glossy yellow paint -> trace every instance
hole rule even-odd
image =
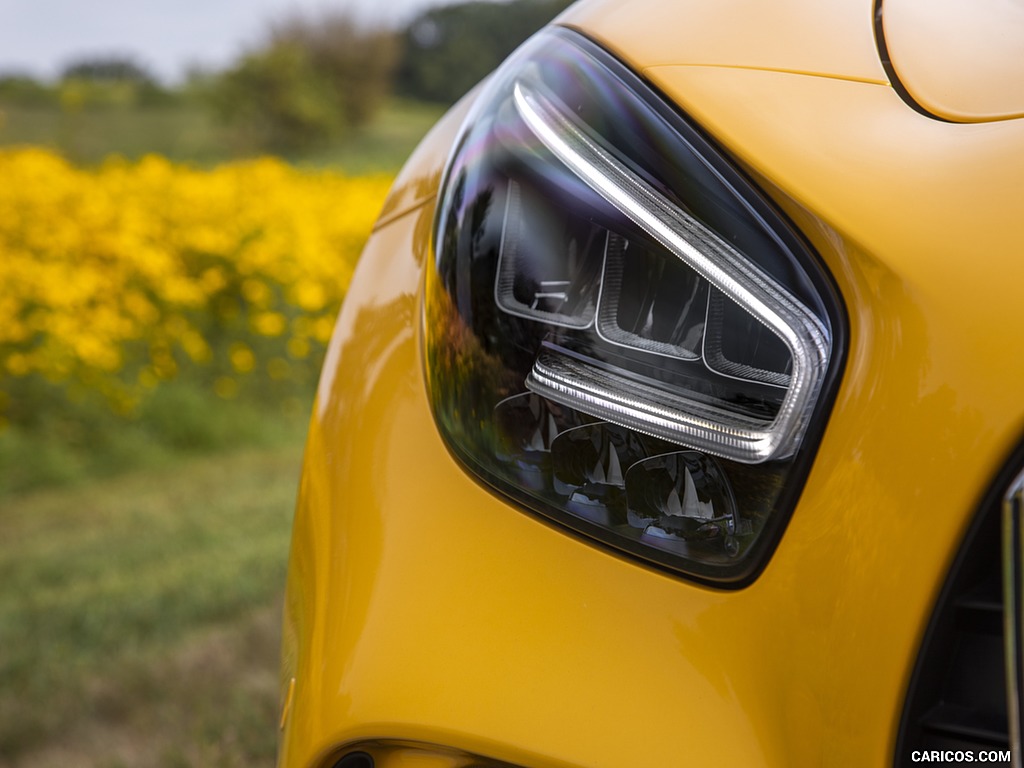
[[[871,0],[774,0],[768,3],[745,0],[593,0],[574,5],[558,19],[561,24],[575,27],[597,39],[622,58],[641,67],[668,65],[699,65],[732,68],[767,69],[881,83],[887,79],[878,57],[873,30],[873,10]]]
[[[526,514],[479,485],[450,458],[435,428],[425,396],[420,345],[422,271],[429,253],[434,190],[460,119],[453,114],[433,132],[398,181],[394,200],[366,249],[332,341],[311,426],[294,533],[287,596],[282,684],[297,679],[282,743],[281,766],[330,766],[343,747],[381,738],[435,744],[524,766],[866,766],[891,762],[904,690],[931,606],[962,533],[982,494],[1024,430],[1022,331],[1018,306],[1024,273],[1014,236],[1024,172],[1024,123],[952,126],[918,115],[864,69],[810,65],[803,70],[845,69],[845,77],[793,74],[790,67],[695,66],[666,61],[671,24],[647,26],[650,48],[637,49],[618,3],[580,5],[565,19],[616,49],[699,122],[776,200],[818,249],[847,304],[851,339],[842,385],[802,498],[767,569],[745,590],[720,591],[694,585],[601,549]]]

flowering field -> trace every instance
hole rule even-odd
[[[29,432],[51,422],[53,414],[104,411],[113,422],[135,420],[162,388],[186,382],[214,402],[253,398],[265,400],[311,386],[357,257],[390,184],[389,176],[347,177],[336,172],[300,170],[270,158],[233,163],[206,170],[149,156],[132,163],[113,158],[92,169],[77,168],[47,149],[25,148],[0,151],[0,392],[0,430]]]

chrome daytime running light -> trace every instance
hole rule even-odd
[[[634,390],[635,398],[622,397],[632,387],[620,378],[588,372],[586,365],[578,366],[579,377],[571,375],[572,364],[563,365],[563,377],[538,361],[526,382],[535,392],[610,421],[624,423],[660,437],[745,463],[757,463],[791,455],[800,441],[805,424],[803,416],[822,385],[830,349],[828,334],[814,315],[785,291],[778,283],[748,262],[724,241],[665,198],[589,138],[586,127],[578,125],[570,110],[539,88],[533,90],[520,81],[514,85],[514,100],[520,115],[543,144],[577,176],[702,277],[772,330],[786,345],[793,358],[786,397],[773,421],[749,426],[728,418],[702,418],[695,402]]]

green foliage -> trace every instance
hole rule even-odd
[[[496,67],[520,44],[570,4],[570,0],[516,0],[504,3],[473,1],[429,9],[414,19],[403,33],[403,58],[399,71],[397,85],[400,92],[411,97],[449,104],[454,102]]]
[[[16,74],[0,75],[0,104],[22,107],[43,107],[56,105],[57,101],[54,90],[28,75]]]
[[[86,107],[72,116],[62,112],[53,101],[41,107],[12,106],[0,94],[0,146],[30,144],[57,147],[65,157],[84,164],[95,164],[114,153],[133,160],[147,154],[159,154],[173,160],[212,165],[244,153],[235,136],[216,120],[201,100],[211,87],[207,82],[189,82],[177,96],[176,102],[165,106]],[[290,159],[311,165],[340,167],[353,174],[397,171],[421,138],[444,112],[438,105],[391,99],[384,102],[369,124],[325,145],[292,154]]]
[[[46,83],[24,74],[0,75],[0,108],[56,109],[67,115],[76,115],[85,109],[127,108],[132,107],[146,108],[171,106],[183,100],[181,94],[163,87],[143,69],[128,61],[103,59],[83,61],[65,68],[63,76],[55,83]]]
[[[345,13],[333,12],[314,17],[291,15],[271,26],[271,38],[274,43],[295,46],[305,51],[313,69],[336,94],[340,94],[340,107],[346,126],[365,126],[390,92],[392,75],[397,61],[397,40],[393,33],[382,28],[363,27]]]
[[[374,115],[388,93],[397,52],[393,34],[381,28],[367,28],[356,23],[350,15],[339,12],[325,12],[316,17],[293,15],[271,26],[267,39],[226,72],[212,94],[217,110],[235,130],[240,146],[250,151],[273,151],[290,155],[338,139],[354,127],[365,125]]]
[[[286,43],[276,43],[267,49],[248,54],[225,75],[217,95],[219,111],[235,129],[238,141],[243,147],[256,151],[261,149],[289,153],[328,141],[340,133],[342,110],[341,96],[317,74],[307,53],[301,47]]]
[[[64,111],[75,113],[85,107],[116,107],[133,106],[146,107],[161,106],[173,103],[178,99],[173,92],[162,87],[154,76],[142,66],[129,58],[117,57],[94,57],[76,60],[65,67],[56,85],[51,89]]]
[[[70,78],[62,81],[51,89],[57,103],[65,113],[76,114],[87,108],[100,109],[137,107],[142,108],[162,107],[172,105],[180,100],[178,95],[154,82],[142,82],[126,80],[95,80],[80,78]]]
[[[164,464],[178,455],[215,455],[244,446],[268,446],[296,441],[305,428],[311,397],[308,393],[282,395],[270,402],[252,394],[237,400],[223,401],[195,381],[170,380],[157,389],[130,420],[117,416],[98,398],[82,392],[78,398],[68,398],[46,390],[54,388],[35,380],[36,397],[56,406],[27,424],[11,424],[0,431],[0,508],[10,499],[39,488],[77,487],[93,479]]]
[[[115,56],[100,56],[79,59],[71,62],[63,68],[60,79],[65,80],[76,79],[100,82],[119,82],[154,83],[155,79],[152,74],[141,65],[130,58]]]

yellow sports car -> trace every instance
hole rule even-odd
[[[362,258],[328,353],[310,430],[292,545],[284,627],[280,765],[319,768],[635,766],[864,766],[1021,761],[1021,507],[1024,464],[1024,4],[1010,0],[728,0],[582,0],[524,46],[434,128],[402,171]]]

